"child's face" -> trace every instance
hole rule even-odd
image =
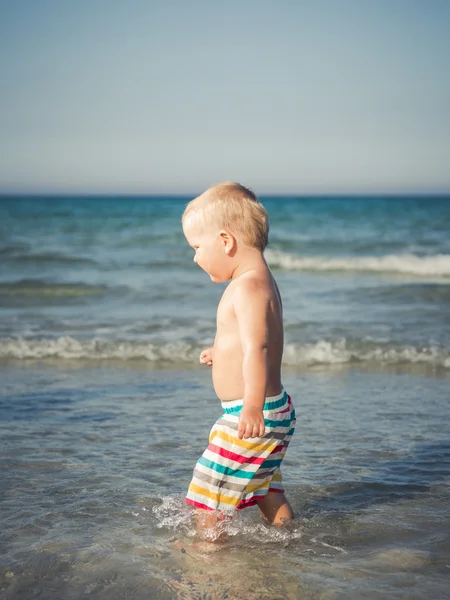
[[[217,230],[210,226],[202,226],[194,220],[188,218],[183,225],[184,234],[189,244],[195,250],[194,262],[200,266],[210,277],[213,282],[223,282],[228,280],[231,276],[229,261],[225,250],[225,246]]]

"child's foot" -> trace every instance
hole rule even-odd
[[[180,540],[175,540],[173,543],[174,548],[184,554],[186,554],[187,553],[185,548],[181,542]]]
[[[193,542],[185,545],[180,539],[172,543],[175,549],[186,557],[196,560],[206,560],[217,552],[223,549],[224,544],[222,543],[203,541]]]
[[[184,554],[188,554],[191,550],[195,552],[201,552],[206,554],[210,554],[215,553],[223,549],[226,544],[224,540],[219,541],[219,540],[214,541],[202,540],[192,542],[188,543],[183,541],[179,539],[172,541],[173,547],[178,551]]]
[[[217,552],[223,549],[225,545],[224,543],[220,542],[198,541],[200,542],[193,542],[190,546],[193,550],[199,552],[203,554],[212,554]]]

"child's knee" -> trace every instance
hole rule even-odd
[[[258,507],[265,518],[271,523],[275,525],[283,525],[285,522],[293,519],[293,512],[283,492],[282,493],[268,492],[262,500],[258,501]]]

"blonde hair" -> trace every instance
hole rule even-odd
[[[241,237],[245,243],[263,251],[268,243],[269,224],[268,215],[266,210],[252,191],[238,183],[232,182],[222,182],[212,186],[201,195],[188,203],[182,217],[182,223],[189,214],[199,218],[201,223],[213,223],[221,229],[225,229]]]

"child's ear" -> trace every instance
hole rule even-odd
[[[229,255],[231,254],[236,245],[236,240],[234,236],[228,231],[222,229],[219,233],[219,237],[223,245],[226,254]]]

